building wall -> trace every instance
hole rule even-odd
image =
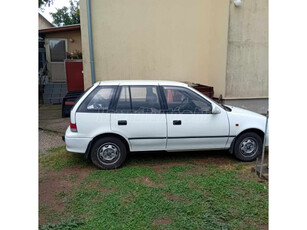
[[[166,0],[162,1],[152,0],[91,0],[94,57],[96,80],[127,79],[157,79],[195,82],[207,85],[214,86],[215,95],[225,94],[227,45],[229,10],[229,0]],[[86,0],[81,0],[80,5],[83,59],[85,88],[91,86],[91,77],[89,57],[88,30],[86,8]]]
[[[225,99],[260,98],[268,98],[268,0],[242,0],[242,7],[235,7],[233,3],[230,4],[230,14],[229,29],[228,44],[227,67],[226,90]]]
[[[49,33],[45,35],[45,43],[48,47],[48,43],[49,39],[55,38],[66,39],[67,41],[67,52],[72,52],[77,50],[80,51],[82,50],[81,35],[81,34],[80,30],[73,30],[71,31],[59,32]],[[70,39],[74,40],[71,43]]]
[[[65,82],[66,80],[64,63],[52,63],[50,59],[49,40],[54,39],[65,39],[66,41],[66,48],[67,52],[81,51],[82,50],[81,37],[81,33],[79,29],[77,30],[66,31],[47,33],[45,36],[45,38],[46,58],[48,62],[47,67],[49,71],[49,75],[51,83],[52,82]]]
[[[38,13],[39,31],[40,29],[44,29],[54,27],[52,24],[41,15]]]

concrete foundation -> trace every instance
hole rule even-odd
[[[260,99],[255,98],[257,99],[224,99],[223,101],[225,105],[229,105],[252,111],[258,113],[262,114],[266,114],[268,109],[268,101],[270,101],[266,98]]]

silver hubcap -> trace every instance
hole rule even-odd
[[[103,162],[104,164],[108,164],[108,163],[112,164],[116,162],[119,158],[120,154],[120,150],[119,150],[118,146],[112,143],[108,143],[101,145],[97,152],[99,160]]]
[[[258,146],[257,142],[254,138],[250,137],[244,139],[243,140],[240,144],[240,150],[243,155],[248,156],[252,156],[256,154],[258,150]]]

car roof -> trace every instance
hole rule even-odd
[[[186,83],[173,81],[155,80],[113,80],[111,81],[99,81],[99,85],[161,85],[178,86],[188,86]]]

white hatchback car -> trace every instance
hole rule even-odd
[[[67,150],[71,152],[83,153],[88,158],[97,166],[103,169],[114,169],[122,165],[128,152],[145,151],[179,151],[202,150],[227,149],[242,161],[253,161],[261,151],[265,133],[266,117],[253,112],[229,106],[220,105],[187,85],[183,83],[167,81],[102,81],[96,83],[83,94],[72,109],[70,118],[71,122],[67,130],[64,138]]]

